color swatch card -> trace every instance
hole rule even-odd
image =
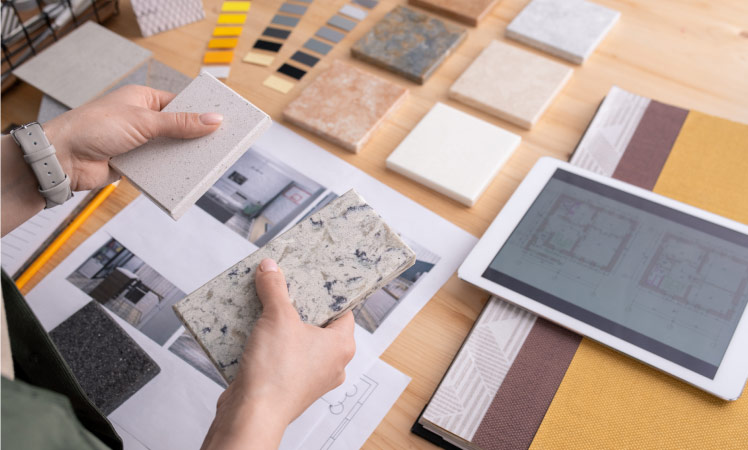
[[[473,206],[506,161],[518,146],[521,140],[519,136],[442,103],[437,103],[398,146],[386,161],[387,167],[419,182],[467,206]]]
[[[471,64],[449,89],[449,96],[459,101],[527,129],[534,125],[570,77],[573,70],[565,65],[499,41],[492,41]]]
[[[435,70],[462,41],[466,36],[466,30],[462,27],[454,25],[420,11],[399,5],[386,15],[365,35],[351,48],[352,56],[389,70],[419,84],[425,83]]]
[[[358,69],[351,65],[338,60],[326,71],[321,74],[292,102],[282,111],[285,119],[334,143],[352,152],[358,152],[388,115],[394,112],[407,97],[408,89]]]
[[[224,119],[218,130],[203,137],[187,140],[164,138],[155,139],[128,153],[112,158],[110,165],[129,180],[175,220],[182,216],[251,145],[270,125],[271,121],[269,116],[209,74],[202,73],[163,109],[167,112],[190,112],[201,113],[214,112],[222,114]]]
[[[272,64],[275,58],[275,54],[279,52],[286,40],[309,8],[309,2],[302,0],[294,0],[292,1],[287,1],[281,4],[276,15],[271,19],[271,23],[264,29],[260,37],[256,40],[252,50],[247,53],[243,59],[243,62],[261,66],[268,66]]]
[[[498,0],[408,0],[408,4],[430,10],[449,18],[466,24],[472,26],[477,26],[480,21],[485,17],[498,2]]]
[[[151,56],[151,52],[92,21],[88,21],[13,71],[16,76],[68,107],[75,108],[97,97],[148,62]]]
[[[582,64],[591,54],[620,17],[619,12],[585,0],[532,0],[508,26],[505,36],[577,64]]]
[[[137,22],[143,36],[146,37],[169,30],[201,20],[205,18],[202,2],[199,0],[131,0],[131,4],[136,17]]]

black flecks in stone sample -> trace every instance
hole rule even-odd
[[[227,335],[226,334],[228,330],[228,329],[227,325],[224,325],[220,330],[223,335]]]
[[[362,204],[364,205],[349,206],[343,214],[343,217],[347,219],[347,215],[352,212],[360,211],[368,209],[372,209],[371,208],[368,204]]]
[[[334,303],[330,304],[330,309],[337,312],[342,310],[348,299],[344,296],[339,296],[335,295],[337,296],[333,296]]]
[[[282,29],[270,27],[267,27],[262,34],[269,37],[277,38],[282,39],[286,39],[290,35],[290,31]]]
[[[271,51],[274,52],[278,52],[281,48],[283,44],[259,39],[254,43],[254,48],[258,49]]]
[[[104,415],[108,415],[133,395],[160,372],[160,368],[148,355],[104,310],[98,303],[91,301],[50,332],[50,336],[75,375],[81,386],[88,396]]]
[[[323,286],[326,290],[327,290],[328,294],[332,295],[332,287],[336,282],[337,284],[337,280],[332,280],[334,281],[326,281]]]
[[[284,74],[296,79],[296,80],[300,80],[306,73],[306,71],[290,65],[284,63],[277,71]]]
[[[299,62],[306,65],[313,68],[320,59],[307,53],[300,51],[296,51],[291,57],[292,60]]]
[[[314,221],[314,219],[310,217],[309,221],[310,219],[311,224],[317,227],[322,226],[324,223],[324,221],[320,219],[319,221]]]

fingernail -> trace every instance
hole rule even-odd
[[[216,113],[202,113],[199,117],[200,122],[205,125],[216,125],[222,123],[223,119],[223,115]]]
[[[259,266],[260,271],[263,272],[278,272],[278,266],[274,260],[267,258],[262,260]]]

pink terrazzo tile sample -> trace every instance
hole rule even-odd
[[[283,115],[285,119],[350,151],[357,153],[368,141],[387,116],[394,112],[407,97],[408,89],[339,61],[335,61],[329,69],[308,85],[300,95],[284,109]]]

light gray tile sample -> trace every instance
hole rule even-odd
[[[350,31],[356,26],[357,22],[347,19],[339,15],[335,15],[328,20],[327,24],[344,30],[346,31]]]
[[[133,84],[138,85],[147,85],[147,81],[149,69],[152,61],[149,62],[137,68],[137,69],[105,91],[102,95],[113,91],[125,86]]]
[[[311,38],[304,44],[304,48],[305,48],[323,55],[326,55],[332,48],[332,46],[328,44],[313,38]]]
[[[359,8],[348,4],[345,4],[339,11],[339,13],[360,21],[366,18],[368,14],[365,10]]]
[[[175,311],[211,358],[226,380],[230,382],[236,376],[244,345],[263,309],[255,288],[255,270],[263,258],[275,258],[285,275],[291,300],[303,322],[318,326],[324,326],[354,307],[415,263],[415,254],[364,200],[354,191],[350,191],[299,223],[191,294],[174,306]]]
[[[214,112],[222,114],[224,119],[218,130],[204,137],[188,140],[165,138],[157,138],[132,151],[114,158],[109,162],[112,167],[130,180],[133,184],[173,218],[177,219],[205,193],[220,177],[251,145],[270,125],[271,119],[263,112],[208,73],[202,73],[166,106],[163,111],[170,112],[194,112],[199,113]]]
[[[333,29],[328,27],[322,27],[317,31],[316,36],[336,43],[342,40],[345,36],[344,34]]]
[[[277,14],[272,18],[272,23],[290,27],[294,27],[298,24],[299,20],[298,18],[281,15]]]
[[[19,78],[35,87],[70,108],[75,108],[96,97],[146,63],[151,56],[151,52],[110,31],[90,20],[79,27],[12,72]]]
[[[193,79],[174,69],[167,65],[153,59],[149,65],[148,75],[146,85],[153,88],[174,93],[180,93]]]
[[[285,3],[281,5],[280,10],[282,12],[297,15],[302,15],[306,12],[307,8],[306,6],[289,3]]]
[[[53,119],[61,114],[70,110],[69,108],[45,94],[42,97],[37,118],[37,121],[42,124]]]
[[[583,0],[533,0],[520,12],[508,26],[506,30],[507,37],[549,53],[574,63],[581,64],[588,58],[619,18],[620,12]]]

